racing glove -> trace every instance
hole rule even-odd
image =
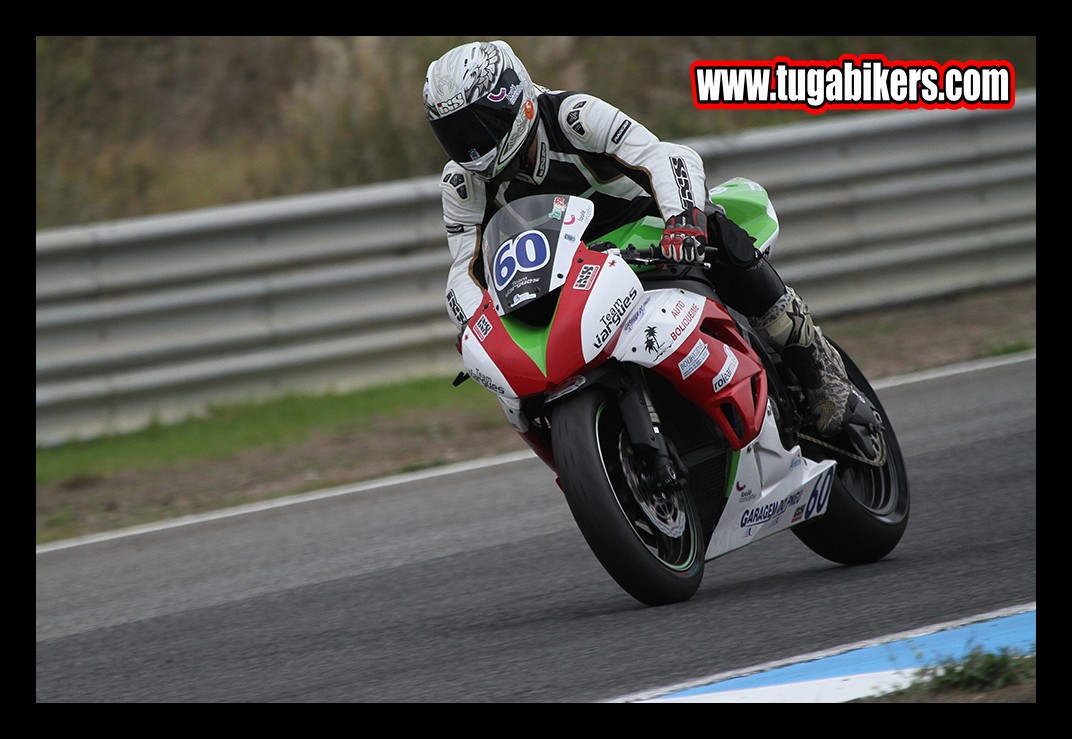
[[[679,263],[694,264],[702,264],[704,260],[704,251],[702,247],[706,245],[706,215],[699,208],[693,208],[667,220],[660,242],[660,247],[663,257]]]

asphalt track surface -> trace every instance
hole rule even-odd
[[[881,691],[915,666],[902,650],[934,661],[974,646],[1034,646],[1036,499],[1035,357],[1030,354],[875,383],[906,454],[913,495],[912,521],[899,547],[882,562],[855,568],[838,567],[809,552],[792,534],[775,536],[710,563],[701,591],[685,605],[645,609],[617,588],[588,551],[546,469],[532,457],[516,455],[297,497],[268,504],[37,548],[36,693],[37,702],[317,702],[562,703],[647,701],[836,702],[853,698],[852,674],[863,674]]]

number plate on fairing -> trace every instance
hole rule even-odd
[[[759,436],[741,451],[725,508],[716,527],[704,558],[710,560],[763,538],[823,515],[827,509],[836,463],[830,460],[816,462],[802,456],[799,445],[787,450],[782,446],[768,402],[765,422]]]

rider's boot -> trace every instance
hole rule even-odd
[[[854,396],[842,359],[836,349],[825,339],[820,328],[814,324],[808,307],[792,288],[787,288],[785,293],[763,316],[748,319],[755,330],[778,349],[785,361],[801,381],[819,432],[825,436],[832,436],[841,431],[851,416]]]

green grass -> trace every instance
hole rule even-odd
[[[120,470],[152,469],[187,460],[226,458],[244,450],[256,448],[280,448],[303,441],[319,431],[336,431],[347,428],[373,429],[379,419],[395,416],[412,408],[433,409],[454,409],[461,413],[486,413],[490,422],[502,423],[501,411],[487,392],[473,382],[452,388],[450,378],[434,377],[399,384],[370,388],[349,393],[320,396],[290,396],[269,402],[226,405],[212,408],[207,416],[172,425],[155,424],[141,431],[37,449],[36,481],[38,485],[59,481],[111,475]]]
[[[1003,649],[996,653],[988,653],[977,647],[966,660],[958,662],[948,661],[936,667],[922,671],[921,677],[925,678],[925,685],[932,690],[990,690],[1021,683],[1036,677],[1036,656],[1034,652],[1026,655],[1019,654],[1016,650]]]
[[[1026,341],[1017,341],[1009,343],[997,344],[989,346],[986,350],[987,356],[995,357],[1027,351],[1036,347],[1033,343]]]
[[[1027,698],[1034,694],[1036,679],[1036,650],[1034,646],[1026,653],[1014,649],[1004,648],[996,652],[988,652],[979,647],[971,651],[967,657],[944,660],[933,666],[916,670],[912,684],[904,689],[871,697],[853,700],[852,703],[954,703],[1027,702]]]
[[[923,698],[941,693],[958,692],[986,692],[1036,680],[1036,654],[1034,649],[1025,654],[1013,649],[1003,649],[997,652],[988,652],[976,647],[965,660],[945,660],[937,665],[919,670],[912,685],[898,693],[902,696]]]

